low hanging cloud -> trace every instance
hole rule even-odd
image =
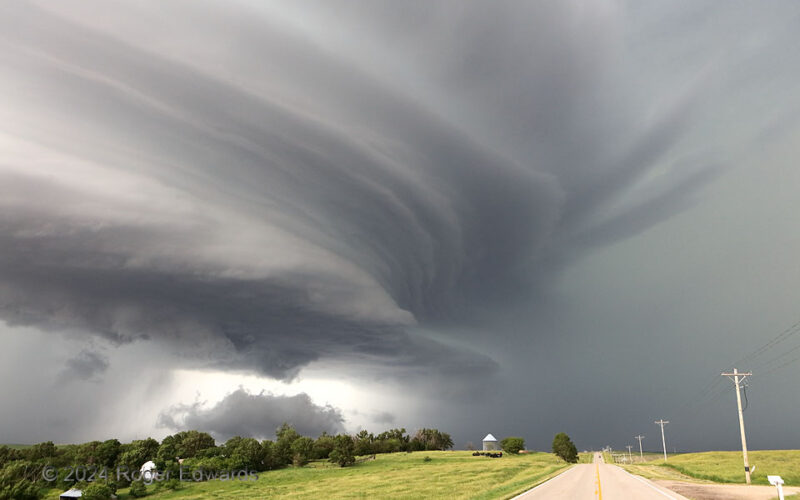
[[[324,432],[335,434],[344,431],[344,419],[340,410],[330,406],[321,406],[314,404],[309,396],[303,393],[292,396],[277,396],[265,393],[252,394],[241,388],[226,396],[212,407],[206,408],[199,403],[191,405],[177,405],[166,410],[159,415],[158,426],[178,431],[193,429],[211,433],[216,439],[224,441],[233,436],[253,437],[261,439],[274,439],[276,429],[284,423],[290,423],[300,434],[308,436],[318,436]]]
[[[611,7],[535,6],[495,3],[487,16],[482,7],[430,9],[428,3],[388,3],[343,14],[347,36],[321,29],[339,14],[326,4],[266,6],[188,2],[119,5],[18,2],[0,5],[0,44],[5,66],[0,83],[7,104],[0,108],[2,159],[0,171],[0,319],[53,332],[87,332],[115,343],[152,342],[175,352],[177,365],[252,371],[287,380],[314,361],[326,360],[398,374],[436,372],[456,379],[496,371],[497,362],[459,342],[458,332],[477,316],[502,316],[505,305],[530,299],[563,265],[594,247],[634,235],[690,206],[697,191],[714,179],[722,160],[711,154],[675,154],[713,106],[711,77],[659,84],[681,89],[662,99],[633,95],[624,84],[643,71],[628,68],[618,23],[623,14]],[[448,339],[424,337],[416,329],[441,327]],[[412,44],[404,33],[408,25],[418,27]]]
[[[62,374],[68,380],[74,378],[87,381],[97,381],[108,368],[109,362],[107,358],[99,353],[88,350],[82,350],[79,354],[74,357],[67,360],[65,369]]]
[[[385,411],[377,411],[370,414],[371,421],[377,423],[377,424],[392,425],[396,423],[396,416],[389,412]]]

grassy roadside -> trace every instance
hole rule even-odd
[[[715,452],[688,453],[671,456],[666,464],[656,462],[623,466],[626,470],[650,479],[665,479],[686,480],[695,482],[744,483],[744,476],[741,452]],[[756,465],[752,476],[753,484],[768,485],[766,475],[780,475],[788,485],[800,485],[800,450],[765,450],[761,451],[751,451],[749,455],[751,466]]]
[[[700,483],[707,483],[712,481],[703,480],[684,474],[673,468],[662,464],[653,463],[647,464],[636,464],[632,465],[616,464],[631,473],[652,480],[671,480]]]
[[[339,468],[320,461],[305,467],[289,468],[261,473],[257,481],[213,481],[202,483],[184,483],[182,489],[148,494],[146,498],[156,500],[217,498],[222,499],[248,499],[281,498],[295,499],[328,498],[336,499],[381,498],[407,499],[414,498],[448,499],[459,498],[482,500],[510,498],[558,474],[570,466],[549,453],[534,453],[518,455],[505,455],[499,459],[472,456],[472,452],[464,451],[438,452],[421,452],[378,455],[377,459],[346,468]],[[127,488],[119,491],[120,500],[129,499]]]
[[[639,451],[634,451],[629,455],[628,450],[613,450],[610,452],[603,452],[604,459],[609,463],[619,465],[626,463],[627,462],[614,462],[614,456],[631,457],[634,464],[659,461],[663,460],[663,453],[657,452],[644,452],[640,455]],[[678,454],[668,453],[668,457],[678,456]]]
[[[741,452],[704,452],[679,455],[669,462],[668,466],[686,475],[701,479],[724,483],[744,483],[744,476]],[[796,485],[800,484],[800,450],[764,450],[749,452],[749,459],[751,466],[756,468],[751,475],[753,484],[769,484],[766,475],[780,475],[786,483]]]

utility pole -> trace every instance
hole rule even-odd
[[[735,367],[732,373],[722,373],[721,375],[729,378],[734,382],[736,389],[738,412],[741,437],[745,475],[747,484],[751,484],[750,469],[749,465],[747,448],[745,430],[743,419],[743,413],[740,390],[742,384],[747,376],[752,376],[752,372],[739,372]]]
[[[626,447],[628,448],[629,454],[629,462],[632,463],[632,458],[631,453],[632,445],[627,445]]]
[[[653,423],[660,425],[661,428],[662,442],[664,457],[665,463],[667,460],[667,455],[665,442],[664,427],[665,424],[669,424],[669,421],[665,421],[662,419]]]
[[[640,452],[640,458],[643,463],[642,438],[643,440],[645,436],[639,435],[635,437],[639,442]]]

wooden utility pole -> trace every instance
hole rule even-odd
[[[655,421],[655,424],[657,424],[661,426],[662,444],[665,463],[667,460],[667,456],[665,440],[664,427],[665,424],[669,424],[669,421],[665,421],[662,419],[658,421]]]
[[[645,436],[639,435],[635,437],[639,442],[640,452],[640,458],[643,463],[642,438],[643,440]]]
[[[746,440],[745,429],[743,419],[743,413],[740,390],[742,383],[747,376],[752,376],[752,372],[740,373],[735,367],[732,373],[722,373],[721,375],[729,378],[734,382],[736,389],[737,402],[741,439],[742,444],[743,458],[746,481],[747,484],[751,484],[751,479]]]
[[[632,445],[627,445],[626,447],[628,448],[629,456],[629,462],[632,463],[632,457],[631,453]]]

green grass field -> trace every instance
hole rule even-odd
[[[377,459],[358,464],[352,467],[342,468],[323,462],[316,462],[300,468],[288,468],[259,474],[259,481],[213,481],[202,483],[184,483],[183,488],[176,491],[165,491],[148,495],[147,499],[252,499],[275,498],[305,499],[332,498],[344,499],[365,498],[449,498],[490,499],[509,498],[547,479],[568,466],[548,453],[533,453],[514,456],[510,454],[498,459],[473,457],[469,451],[421,452],[377,455]],[[120,489],[120,499],[128,500],[127,489]],[[423,461],[427,455],[431,461]]]
[[[20,450],[22,450],[27,449],[32,447],[32,445],[22,444],[2,444],[1,446],[6,446],[11,449]]]
[[[741,483],[745,481],[741,452],[709,452],[685,454],[675,456],[670,458],[668,465],[682,473],[700,479],[705,479],[717,482]],[[780,475],[786,483],[796,485],[800,484],[800,450],[766,450],[749,452],[749,459],[751,466],[755,465],[755,469],[751,476],[754,484],[769,484],[766,475]]]
[[[682,477],[724,483],[745,483],[741,452],[723,451],[679,454],[669,457],[666,465],[655,460],[649,464],[628,466],[624,467],[632,472],[653,479],[678,479]],[[800,485],[800,450],[765,450],[749,452],[750,464],[756,466],[751,478],[754,484],[769,484],[766,475],[780,475],[788,485]]]

